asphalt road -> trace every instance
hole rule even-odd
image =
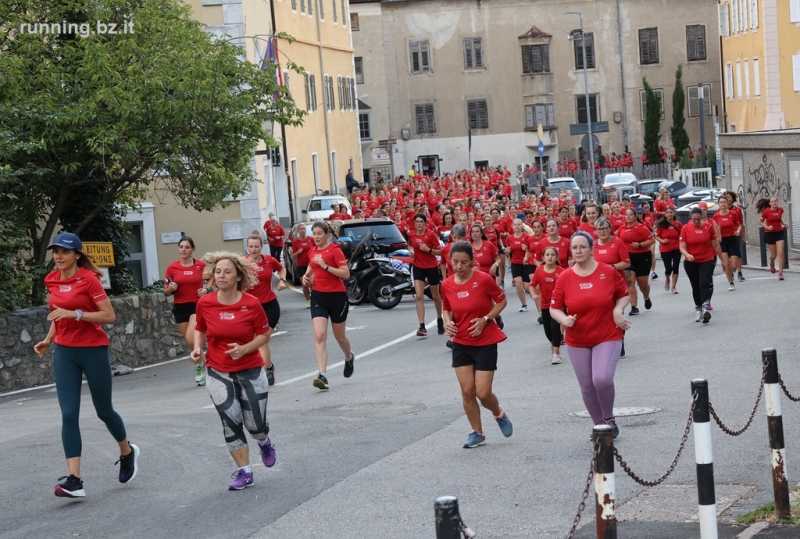
[[[358,357],[353,378],[343,379],[340,367],[329,369],[331,390],[322,394],[310,385],[315,369],[312,328],[302,295],[288,290],[281,293],[281,332],[271,342],[279,385],[270,392],[269,418],[279,463],[272,469],[262,467],[256,450],[251,450],[256,486],[241,492],[226,491],[234,465],[224,445],[220,423],[205,389],[196,387],[189,361],[157,366],[115,379],[114,402],[126,423],[130,439],[141,447],[140,473],[129,486],[117,483],[116,445],[94,413],[86,389],[83,401],[83,477],[88,498],[75,501],[53,497],[52,489],[65,470],[60,440],[60,416],[53,388],[0,397],[0,538],[127,537],[279,538],[434,537],[433,500],[443,494],[459,496],[463,520],[482,537],[563,537],[573,520],[591,459],[590,422],[567,414],[584,409],[570,364],[551,366],[548,344],[534,312],[518,313],[517,297],[511,293],[504,317],[509,338],[503,345],[494,389],[515,425],[514,436],[504,439],[487,411],[483,413],[488,445],[472,450],[461,449],[468,430],[445,342],[433,329],[426,339],[409,335],[417,328],[413,301],[408,297],[393,311],[380,311],[367,304],[353,310],[348,320],[349,334]],[[712,321],[709,325],[695,324],[688,282],[682,277],[678,295],[670,295],[654,282],[652,310],[635,317],[626,341],[627,355],[616,372],[617,406],[646,406],[662,410],[655,414],[620,419],[619,451],[636,472],[647,478],[658,477],[669,464],[679,444],[690,406],[690,379],[708,377],[712,402],[724,421],[737,428],[744,423],[754,403],[761,374],[760,351],[767,346],[777,348],[784,381],[800,394],[796,331],[800,275],[789,274],[782,284],[766,272],[749,271],[735,292],[727,292],[723,277],[717,277]],[[734,440],[713,428],[716,483],[756,485],[759,489],[725,515],[738,514],[769,501],[772,492],[763,402],[751,429]],[[797,484],[800,458],[800,406],[783,399],[789,483]],[[694,455],[690,446],[667,484],[694,484]],[[618,473],[618,498],[620,505],[645,490]],[[331,362],[343,359],[331,337]],[[594,520],[591,504],[581,524]]]

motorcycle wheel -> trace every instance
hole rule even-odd
[[[352,279],[346,283],[347,296],[348,300],[348,304],[352,306],[356,306],[362,304],[367,299],[367,294],[365,290],[363,290],[356,279]]]
[[[368,295],[372,304],[380,309],[386,310],[391,309],[398,305],[402,298],[402,291],[396,291],[392,292],[391,288],[397,284],[396,279],[386,276],[380,276],[373,280],[369,287]]]

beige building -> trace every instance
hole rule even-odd
[[[642,152],[644,129],[643,76],[663,99],[662,145],[668,148],[676,67],[682,63],[686,98],[686,127],[694,148],[700,144],[699,82],[704,84],[706,128],[711,143],[716,112],[721,99],[718,14],[716,5],[686,0],[572,0],[466,2],[462,0],[350,2],[359,27],[353,36],[360,93],[369,96],[360,100],[371,108],[359,110],[364,167],[383,167],[390,154],[395,175],[405,174],[413,164],[426,172],[447,171],[484,165],[514,165],[533,162],[538,155],[537,125],[544,126],[545,161],[578,156],[581,141],[587,118],[581,47],[567,36],[580,25],[580,17],[563,12],[582,10],[586,37],[590,115],[602,152]],[[370,119],[369,137],[364,137],[363,119]],[[396,144],[379,143],[396,139]]]
[[[306,75],[302,76],[284,67],[281,74],[298,107],[309,112],[302,127],[274,127],[274,136],[282,142],[277,152],[266,151],[263,143],[250,164],[258,179],[246,194],[231,202],[227,208],[208,213],[202,213],[180,207],[169,193],[153,193],[138,212],[127,215],[133,229],[130,260],[126,261],[145,286],[163,277],[167,265],[177,258],[177,244],[183,234],[190,236],[196,241],[198,256],[209,251],[224,249],[240,252],[244,249],[244,239],[255,229],[260,230],[269,213],[275,213],[285,227],[302,219],[308,200],[319,190],[344,191],[347,169],[361,170],[358,130],[355,79],[348,4],[342,0],[187,0],[197,18],[211,34],[244,46],[247,60],[259,64],[268,54],[269,37],[274,31],[287,33],[295,39],[292,44],[279,40],[277,58],[283,67],[287,58],[304,68]]]

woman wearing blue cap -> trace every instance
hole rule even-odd
[[[129,483],[137,475],[139,450],[136,445],[129,443],[123,421],[112,405],[112,376],[109,353],[109,339],[100,324],[112,324],[116,321],[113,308],[99,279],[102,274],[82,250],[82,242],[74,233],[58,234],[48,249],[53,251],[53,259],[57,269],[45,277],[45,284],[50,294],[49,303],[51,311],[47,319],[53,322],[45,339],[34,346],[36,353],[42,358],[54,341],[54,368],[56,389],[62,414],[62,439],[69,475],[60,479],[65,481],[54,488],[56,497],[85,497],[80,471],[82,445],[79,426],[79,417],[82,376],[86,378],[97,415],[104,423],[119,445],[120,453],[119,482]]]

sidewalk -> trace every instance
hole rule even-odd
[[[619,537],[626,537],[640,539],[699,539],[700,535],[699,525],[695,523],[675,523],[626,521],[618,523],[617,531]],[[718,527],[718,539],[737,539],[741,534],[741,539],[753,537],[757,538],[768,537],[774,539],[795,539],[800,536],[800,528],[785,526],[771,526],[753,535],[744,533],[747,527],[720,523]],[[594,522],[590,522],[579,529],[574,536],[575,539],[595,539],[597,536]]]
[[[748,244],[746,247],[747,251],[747,265],[743,266],[744,268],[749,269],[765,271],[769,271],[769,266],[761,266],[761,259],[760,248],[759,244],[753,245]],[[800,273],[800,252],[789,249],[789,268],[784,269],[784,273]]]

